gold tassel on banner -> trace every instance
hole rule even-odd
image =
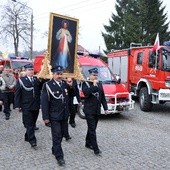
[[[52,74],[51,69],[52,68],[50,64],[50,59],[48,51],[47,50],[44,54],[45,56],[43,62],[43,66],[42,64],[41,69],[37,76],[39,78],[47,79],[51,79],[52,78]]]
[[[80,81],[84,81],[84,78],[82,74],[82,71],[78,62],[78,61],[77,57],[75,62],[76,64],[76,76],[74,77],[75,79]]]

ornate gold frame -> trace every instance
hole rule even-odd
[[[73,25],[77,27],[73,29],[76,31],[73,33],[74,37],[73,36],[75,44],[74,45],[75,48],[71,48],[74,50],[72,52],[74,53],[73,64],[73,72],[64,72],[64,77],[71,77],[79,79],[82,79],[82,77],[79,66],[77,59],[77,51],[78,33],[78,28],[79,20],[77,19],[65,16],[53,13],[50,13],[49,31],[48,36],[48,50],[45,54],[45,58],[42,65],[40,73],[39,72],[38,77],[47,79],[51,79],[52,78],[51,67],[52,69],[51,63],[52,49],[54,45],[53,43],[54,33],[54,26],[58,24],[56,21],[59,20],[61,21],[63,19],[67,20],[75,24]],[[56,23],[53,22],[55,21]]]

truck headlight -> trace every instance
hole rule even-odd
[[[107,103],[108,101],[109,103],[110,99],[109,97],[105,97]]]
[[[165,86],[169,88],[170,88],[170,81],[165,81]]]

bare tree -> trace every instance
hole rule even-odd
[[[5,40],[5,42],[11,42],[12,40],[14,47],[15,51],[15,55],[18,56],[18,50],[19,46],[21,43],[22,42],[25,44],[29,44],[28,46],[30,46],[30,33],[31,28],[30,21],[30,10],[26,7],[26,3],[21,2],[23,3],[22,4],[13,2],[9,3],[10,2],[9,0],[8,4],[4,5],[2,8],[3,11],[1,13],[1,23],[4,23],[0,25],[0,35],[3,40]]]

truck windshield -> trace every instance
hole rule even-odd
[[[166,71],[170,71],[170,47],[164,47],[162,50],[162,69]]]
[[[30,61],[13,61],[12,59],[11,64],[12,62],[12,67],[13,69],[22,68],[22,67],[27,65],[31,63]]]
[[[101,67],[95,66],[98,70],[99,74],[98,75],[98,79],[99,81],[107,83],[107,82],[110,83],[108,82],[112,83],[110,82],[116,82],[116,78],[115,77],[111,72],[108,67]],[[87,80],[88,78],[89,74],[88,70],[94,68],[94,66],[81,66],[82,68],[82,73],[85,79]]]

